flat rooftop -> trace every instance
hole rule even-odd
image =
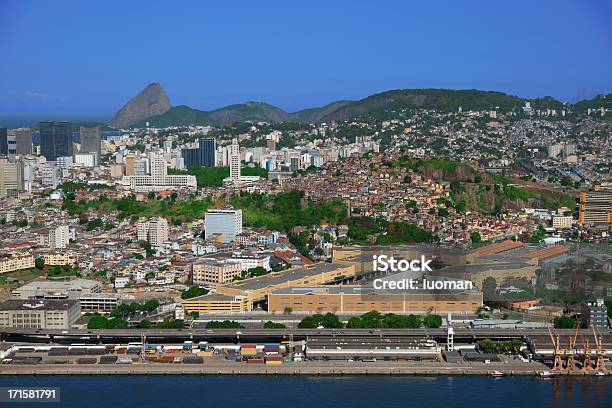
[[[200,301],[221,302],[225,302],[234,301],[236,297],[221,294],[217,293],[214,293],[183,300],[182,302]]]
[[[101,285],[99,281],[78,278],[77,279],[65,280],[46,280],[34,281],[26,284],[19,288],[15,289],[15,291],[30,290],[55,290],[59,291],[64,290],[76,290],[91,289]]]
[[[477,289],[467,290],[462,289],[446,290],[437,290],[423,289],[419,287],[414,289],[399,290],[389,290],[375,289],[370,286],[342,285],[321,285],[319,286],[302,286],[286,288],[280,288],[272,292],[273,295],[354,295],[362,296],[381,295],[396,295],[400,294],[409,296],[414,295],[455,295],[467,293],[479,293]]]
[[[301,267],[279,272],[270,272],[269,274],[236,282],[230,285],[226,285],[227,287],[236,288],[243,290],[255,290],[282,284],[291,281],[302,279],[319,274],[346,268],[350,266],[339,263],[318,263],[305,267]]]
[[[0,311],[27,310],[31,311],[40,310],[67,310],[80,303],[76,300],[35,300],[31,299],[27,300],[11,299],[0,304]]]

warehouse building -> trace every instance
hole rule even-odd
[[[100,293],[102,289],[102,285],[99,281],[78,278],[64,281],[53,281],[49,280],[39,281],[34,281],[12,291],[12,297],[19,299],[78,299],[83,295],[87,295]]]
[[[475,312],[483,303],[483,297],[482,292],[475,290],[455,290],[443,291],[422,289],[387,291],[375,290],[371,287],[363,286],[304,286],[278,289],[268,295],[268,312],[282,312],[287,308],[291,308],[293,312],[304,313],[332,312],[342,314],[356,313],[360,314],[375,310],[382,313],[411,313],[422,314],[432,312],[438,313],[459,312]]]
[[[306,355],[309,359],[328,360],[341,360],[354,359],[371,361],[376,360],[438,360],[440,356],[440,348],[434,340],[415,337],[402,337],[384,338],[380,337],[330,336],[308,336],[306,343]]]
[[[45,329],[57,329],[61,330],[70,329],[72,324],[78,320],[81,316],[79,302],[78,300],[28,300],[12,299],[0,304],[0,327],[22,328]]]
[[[181,302],[184,308],[187,313],[193,312],[206,313],[240,313],[250,311],[252,310],[252,304],[245,296],[228,296],[216,293],[185,300]]]
[[[286,271],[274,272],[261,276],[234,282],[230,285],[218,286],[217,293],[229,296],[243,296],[253,303],[265,301],[268,295],[277,289],[309,285],[321,285],[337,283],[355,276],[356,269],[354,264],[334,263],[319,263],[311,265],[287,270]]]

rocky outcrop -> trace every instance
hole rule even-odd
[[[151,83],[138,94],[123,106],[117,113],[109,125],[115,128],[125,128],[154,116],[163,114],[171,108],[170,102],[162,86],[158,83]]]

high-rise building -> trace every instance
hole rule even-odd
[[[240,150],[237,139],[233,139],[232,143],[230,147],[229,155],[230,163],[229,162],[230,168],[230,178],[235,182],[240,182],[241,174],[241,169]]]
[[[142,221],[137,225],[137,235],[139,241],[147,241],[154,247],[158,247],[162,246],[164,242],[168,241],[168,224],[166,219],[162,217],[154,217],[150,219]]]
[[[189,168],[194,167],[214,167],[216,163],[216,150],[217,148],[216,139],[212,138],[207,138],[203,139],[199,139],[197,148],[188,148],[182,149],[182,156],[184,159],[185,167]]]
[[[242,233],[242,209],[233,209],[219,209],[207,211],[205,215],[205,240],[216,234],[220,234],[222,243],[227,243],[235,240],[236,236]]]
[[[184,187],[192,189],[197,189],[197,181],[195,176],[191,175],[168,175],[166,159],[162,155],[151,153],[149,156],[149,161],[150,175],[139,175],[139,167],[140,161],[136,161],[134,171],[136,175],[130,176],[127,175],[123,177],[122,182],[123,186],[137,192],[161,191],[168,189],[174,189]]]
[[[98,164],[101,156],[101,149],[100,126],[96,127],[89,128],[85,127],[80,127],[80,133],[81,147],[80,152],[85,153],[96,153],[98,162]]]
[[[10,161],[5,158],[0,158],[0,199],[9,196],[17,196],[20,191],[24,191],[24,168],[22,160]]]
[[[16,144],[16,155],[28,155],[32,154],[32,149],[33,145],[32,140],[32,132],[30,128],[19,128],[13,130],[15,136]]]
[[[40,136],[41,154],[49,161],[56,161],[58,157],[65,157],[73,155],[72,130],[72,126],[70,122],[58,121],[44,121],[40,123]]]
[[[0,155],[4,155],[4,156],[8,155],[8,147],[7,132],[7,128],[0,128]]]
[[[48,234],[49,246],[53,249],[62,249],[66,248],[69,244],[71,238],[71,232],[69,226],[58,226],[58,227],[50,229]]]
[[[605,189],[597,187],[596,186],[595,191],[582,191],[580,197],[580,202],[579,223],[584,224],[595,225],[608,224],[612,223],[612,189]]]
[[[132,176],[136,175],[135,172],[135,163],[136,157],[133,155],[126,155],[124,159],[125,167],[125,175],[128,176]]]

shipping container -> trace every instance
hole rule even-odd
[[[95,364],[97,363],[97,359],[96,358],[88,357],[81,357],[76,359],[76,364]]]
[[[264,364],[264,360],[260,358],[252,358],[248,360],[247,359],[247,364]]]

